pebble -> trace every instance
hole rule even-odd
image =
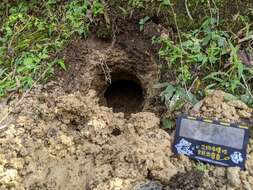
[[[224,177],[225,175],[225,169],[220,167],[217,167],[214,172],[214,176],[217,177]]]
[[[252,189],[251,185],[247,182],[245,180],[244,185],[245,186],[243,186],[245,190],[252,190]]]
[[[236,167],[230,167],[232,168],[228,168],[227,171],[227,178],[230,185],[234,187],[240,187],[241,183],[239,172],[240,172],[240,168]]]

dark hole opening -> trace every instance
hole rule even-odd
[[[112,107],[114,112],[122,112],[126,114],[136,113],[141,111],[144,99],[143,90],[141,84],[135,80],[118,78],[119,79],[113,79],[112,82],[107,88],[105,92],[104,96],[106,100],[107,104],[108,107]]]
[[[113,129],[111,134],[115,136],[119,136],[121,134],[121,130],[119,128],[115,128]]]

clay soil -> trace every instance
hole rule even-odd
[[[154,55],[149,35],[154,35],[149,31],[162,32],[154,23],[145,29],[144,35],[138,34],[139,28],[135,28],[135,33],[130,32],[120,33],[114,44],[110,41],[101,40],[91,35],[86,41],[75,37],[61,53],[68,67],[68,72],[58,71],[56,79],[44,85],[37,86],[20,101],[19,95],[8,101],[2,100],[0,106],[0,118],[9,113],[8,118],[1,124],[0,139],[0,189],[28,190],[84,190],[108,190],[195,189],[209,190],[216,189],[242,189],[253,190],[253,141],[251,137],[245,171],[241,171],[237,168],[226,168],[209,165],[207,170],[200,171],[196,169],[197,162],[171,152],[173,141],[173,132],[169,133],[160,128],[160,121],[161,115],[170,115],[157,99],[158,92],[152,86],[159,81],[159,64]],[[231,122],[248,121],[252,118],[252,110],[243,103],[237,100],[225,101],[226,92],[218,91],[213,91],[195,106],[185,109],[190,115],[217,118]],[[135,101],[131,106],[131,100]]]

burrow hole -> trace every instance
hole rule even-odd
[[[121,72],[115,72],[111,74],[111,84],[108,85],[105,91],[104,96],[104,97],[106,101],[106,105],[107,107],[111,107],[115,113],[122,112],[126,114],[124,115],[128,115],[132,113],[136,113],[141,111],[143,107],[144,99],[144,95],[145,93],[140,81],[136,76],[127,72],[119,71]]]

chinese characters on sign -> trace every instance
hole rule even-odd
[[[245,127],[215,122],[215,123],[209,120],[198,119],[190,117],[184,116],[180,116],[177,121],[177,124],[175,140],[173,148],[173,151],[178,154],[183,154],[193,158],[207,162],[224,166],[236,166],[241,167],[243,170],[245,166],[246,155],[246,151],[249,138],[249,133],[247,128]]]
[[[197,151],[197,155],[200,156],[204,156],[209,158],[213,158],[211,159],[219,161],[222,160],[227,160],[231,159],[229,158],[227,149],[224,149],[219,146],[213,146],[205,144],[204,144],[200,146],[196,146]]]

